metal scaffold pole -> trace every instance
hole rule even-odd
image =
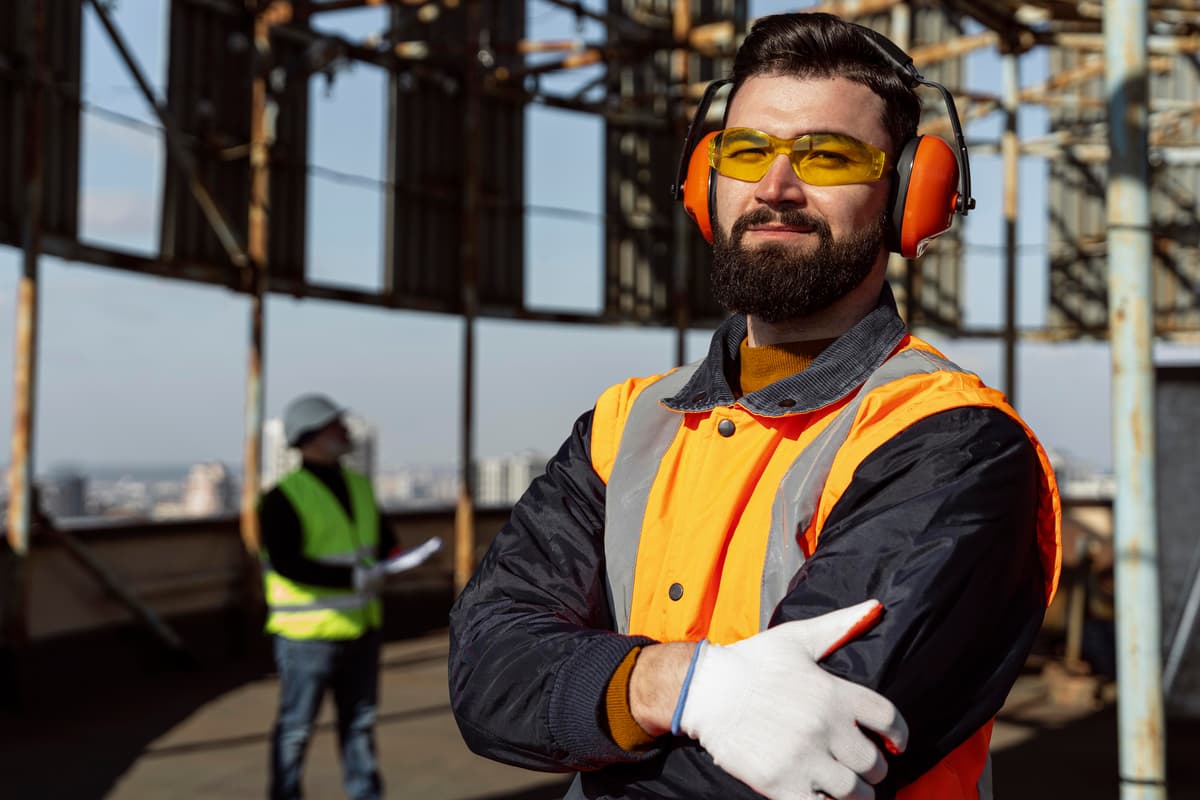
[[[250,196],[248,220],[247,253],[249,261],[250,328],[244,415],[243,481],[241,503],[241,528],[243,543],[247,553],[256,554],[260,543],[257,509],[261,464],[261,450],[263,415],[264,301],[267,279],[269,220],[269,157],[270,143],[267,119],[267,71],[271,53],[270,31],[273,24],[285,20],[276,18],[281,12],[287,14],[287,5],[268,2],[255,13],[252,70],[250,137]]]
[[[1109,122],[1108,209],[1109,311],[1112,363],[1113,452],[1115,469],[1114,538],[1116,565],[1119,764],[1122,800],[1163,800],[1165,796],[1165,735],[1161,670],[1161,631],[1158,540],[1154,465],[1153,300],[1148,153],[1148,21],[1146,0],[1106,0],[1104,5],[1105,77]]]
[[[45,0],[34,3],[31,19],[32,67],[25,88],[27,103],[24,142],[25,165],[24,218],[22,235],[23,269],[19,284],[15,327],[13,426],[11,436],[7,530],[8,543],[18,558],[24,558],[29,548],[34,471],[33,442],[35,414],[38,319],[39,257],[41,253],[44,155],[42,143],[45,82]]]
[[[17,650],[27,642],[28,554],[32,521],[34,517],[34,442],[39,314],[39,259],[42,242],[42,209],[44,170],[43,131],[45,108],[46,48],[46,12],[44,0],[33,3],[29,36],[33,68],[29,71],[26,86],[24,218],[21,239],[23,250],[23,269],[18,288],[14,343],[13,413],[8,474],[7,547],[0,541],[0,675],[15,684]],[[19,692],[19,685],[0,687],[0,695]]]
[[[1018,341],[1017,322],[1017,222],[1019,167],[1018,115],[1019,111],[1019,56],[1010,48],[1002,55],[1003,93],[1005,125],[1002,137],[1004,201],[1005,325],[1004,332],[1004,391],[1012,405],[1017,405],[1017,362],[1016,353]]]
[[[481,24],[480,0],[468,0],[465,4],[466,27],[465,88],[465,172],[462,259],[462,311],[463,317],[462,382],[459,465],[460,469],[459,487],[455,516],[454,584],[456,593],[461,592],[474,571],[476,537],[474,513],[473,469],[474,465],[474,405],[475,329],[478,312],[478,288],[482,158],[479,138],[482,91],[479,56]]]
[[[689,289],[689,275],[692,256],[690,244],[692,227],[690,220],[680,204],[673,204],[674,260],[673,269],[674,318],[676,330],[675,364],[680,366],[686,363],[686,338],[691,319]],[[673,34],[675,42],[681,44],[687,41],[691,28],[691,0],[674,0],[673,15]],[[683,104],[689,79],[689,51],[681,46],[672,55],[672,80],[680,89],[680,103]],[[687,131],[687,121],[685,113],[677,113],[674,119],[678,139],[682,141]]]

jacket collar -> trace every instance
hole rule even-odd
[[[762,416],[777,417],[812,411],[840,400],[864,382],[892,353],[907,333],[905,325],[899,316],[890,286],[885,282],[876,308],[823,351],[805,370],[737,399],[731,387],[740,372],[739,345],[748,332],[744,315],[731,316],[714,333],[708,354],[699,364],[692,376],[677,394],[662,401],[667,408],[683,412],[702,412],[738,403],[751,412]]]

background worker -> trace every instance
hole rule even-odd
[[[906,56],[880,35],[829,15],[800,13],[760,18],[737,52],[724,128],[685,153],[684,203],[714,244],[713,293],[733,315],[716,331],[705,359],[663,375],[631,379],[605,390],[515,508],[451,613],[451,702],[464,738],[477,753],[532,769],[579,771],[569,798],[905,798],[965,800],[991,796],[987,754],[992,722],[1025,661],[1056,585],[1061,557],[1059,499],[1045,450],[1003,397],[906,330],[885,279],[889,248],[912,257],[971,205],[966,159],[933,137],[917,137],[919,79]]]
[[[279,710],[272,741],[270,798],[301,798],[303,763],[312,727],[327,689],[334,697],[345,792],[354,800],[381,798],[382,784],[377,766],[373,730],[376,718],[382,611],[379,593],[386,575],[382,562],[397,545],[393,534],[383,527],[368,478],[339,464],[352,448],[341,407],[322,395],[309,394],[294,399],[284,411],[284,428],[288,444],[299,449],[303,462],[261,500],[260,515],[265,592],[269,614],[265,630],[272,634],[280,688]]]

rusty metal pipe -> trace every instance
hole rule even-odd
[[[250,329],[244,414],[243,481],[241,503],[241,531],[245,552],[257,555],[260,544],[257,507],[261,466],[261,446],[263,415],[262,377],[264,350],[264,296],[267,284],[269,220],[269,156],[270,144],[266,121],[268,100],[266,79],[262,69],[256,68],[252,79],[250,133],[250,197],[248,219],[247,253],[250,264]],[[269,2],[255,15],[254,46],[257,54],[265,63],[270,53],[270,29],[280,17]]]
[[[28,551],[31,525],[34,470],[33,443],[36,406],[36,377],[39,310],[39,258],[41,250],[44,165],[43,137],[46,73],[46,21],[45,0],[36,0],[33,8],[31,37],[32,49],[32,71],[28,73],[25,88],[29,101],[25,137],[25,214],[22,233],[23,267],[18,290],[15,332],[13,421],[10,446],[9,487],[9,504],[7,516],[8,543],[18,558],[23,559]],[[16,573],[23,578],[24,569]],[[15,611],[23,615],[23,608]]]
[[[1154,461],[1153,314],[1152,255],[1148,153],[1148,26],[1146,0],[1104,0],[1105,87],[1109,108],[1108,217],[1109,305],[1112,369],[1113,453],[1116,483],[1114,506],[1114,547],[1116,580],[1119,765],[1121,800],[1166,800],[1164,703],[1162,694],[1159,563]]]

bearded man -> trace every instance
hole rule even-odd
[[[1060,555],[1058,494],[1044,449],[1002,396],[906,330],[885,279],[901,153],[916,134],[920,106],[911,86],[860,27],[826,14],[786,14],[760,19],[737,52],[724,127],[708,147],[715,295],[732,314],[716,332],[706,358],[663,375],[630,379],[603,392],[519,503],[451,612],[451,702],[466,742],[479,754],[528,768],[578,772],[568,798],[918,798],[964,800],[991,796],[987,754],[992,722],[1027,656],[1056,583]]]

